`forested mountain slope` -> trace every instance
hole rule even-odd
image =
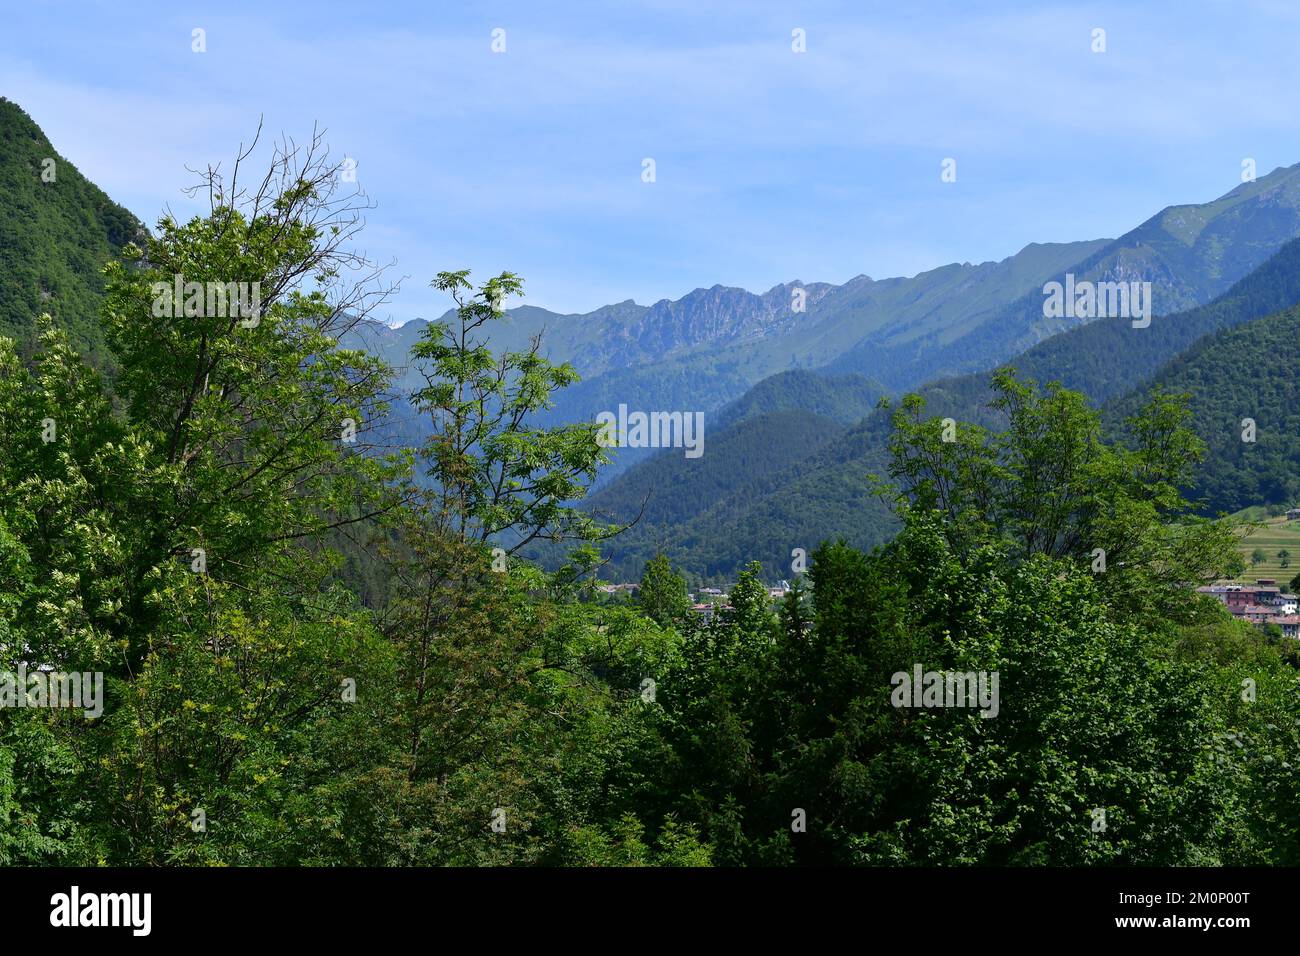
[[[49,312],[58,325],[68,330],[76,347],[102,361],[104,337],[97,316],[104,291],[103,266],[115,257],[123,245],[144,233],[137,219],[82,175],[71,162],[59,155],[36,123],[16,103],[0,97],[0,333],[28,342],[40,313]]]
[[[883,472],[889,429],[887,412],[877,411],[804,458],[779,464],[779,473],[751,481],[745,493],[722,498],[678,502],[678,529],[644,529],[638,537],[665,543],[666,551],[685,567],[698,573],[727,576],[753,558],[776,570],[788,566],[790,550],[842,535],[861,548],[884,541],[896,527],[885,505],[868,492],[867,474]],[[1212,303],[1172,315],[1155,317],[1148,328],[1134,328],[1128,319],[1105,319],[1061,333],[1033,347],[1006,364],[1039,382],[1057,381],[1084,394],[1099,405],[1130,392],[1180,352],[1205,339],[1193,352],[1209,349],[1207,335],[1263,318],[1300,302],[1300,240],[1294,240]],[[990,424],[988,371],[937,380],[917,390],[926,399],[929,414]],[[1205,465],[1218,505],[1260,503],[1262,491],[1246,486],[1230,495],[1233,455],[1252,453],[1212,443],[1212,460]],[[634,536],[624,536],[606,545],[613,568],[635,575],[646,550]],[[602,501],[627,500],[621,485],[641,486],[636,468],[600,495]],[[1254,457],[1273,478],[1261,478],[1275,496],[1283,493],[1276,463],[1266,466],[1267,454]],[[1290,361],[1281,349],[1272,358],[1269,374],[1285,376]],[[1253,380],[1262,355],[1239,367],[1239,384]],[[665,455],[661,469],[680,469],[685,465]],[[751,490],[766,485],[772,490],[756,496]],[[1219,368],[1226,376],[1231,364]]]
[[[1300,339],[1300,308],[1289,309],[1206,337],[1165,365],[1148,384],[1119,399],[1106,409],[1108,424],[1116,429],[1123,418],[1136,412],[1153,388],[1189,395],[1190,424],[1208,448],[1193,494],[1204,499],[1207,512],[1234,512],[1249,506],[1264,504],[1293,505],[1300,500],[1300,361],[1295,350]]]

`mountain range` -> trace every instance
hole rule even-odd
[[[1095,404],[1131,410],[1153,382],[1193,394],[1195,421],[1212,451],[1203,470],[1207,509],[1236,510],[1249,504],[1289,502],[1300,492],[1300,451],[1289,438],[1300,433],[1288,420],[1281,395],[1297,364],[1285,348],[1248,356],[1251,344],[1276,341],[1276,330],[1286,328],[1286,316],[1270,317],[1300,302],[1300,241],[1292,240],[1210,303],[1154,318],[1148,328],[1135,328],[1128,317],[1105,318],[1055,334],[1004,363],[1040,383],[1056,381],[1089,397]],[[705,580],[726,580],[749,560],[759,559],[774,577],[784,576],[793,549],[841,536],[859,548],[884,542],[896,529],[887,505],[871,493],[867,476],[886,472],[889,413],[879,409],[833,435],[810,454],[770,455],[764,466],[733,476],[730,494],[712,494],[719,481],[709,472],[728,465],[663,453],[629,471],[591,496],[589,509],[606,519],[623,523],[640,514],[637,524],[605,546],[613,576],[635,577],[646,560],[660,550]],[[987,406],[991,365],[983,372],[939,378],[914,389],[926,400],[929,414],[995,425]],[[709,435],[710,447],[747,447],[761,440],[778,448],[795,447],[792,436],[777,435],[770,413],[800,408],[795,397],[782,406],[769,406],[769,418],[740,418]],[[1241,431],[1227,428],[1225,415],[1250,416],[1270,423],[1267,438],[1246,450],[1227,440]],[[1232,411],[1211,391],[1191,386],[1235,374]],[[1236,484],[1232,464],[1253,453],[1260,479]],[[1258,322],[1271,324],[1267,335],[1238,330],[1244,338],[1211,339],[1215,333]],[[1214,364],[1214,379],[1204,368]]]
[[[527,305],[510,310],[490,338],[494,348],[523,348],[538,334],[548,359],[573,364],[583,379],[560,394],[545,423],[585,421],[625,403],[631,409],[704,412],[711,428],[719,425],[716,415],[770,375],[797,369],[868,378],[894,394],[938,378],[989,368],[1061,332],[1087,323],[1086,319],[1045,317],[1042,286],[1049,281],[1150,282],[1155,313],[1169,315],[1212,300],[1267,260],[1286,241],[1300,234],[1300,168],[1297,164],[1240,185],[1210,203],[1167,207],[1119,238],[1065,243],[1033,243],[1000,262],[949,264],[911,277],[874,280],[862,274],[840,285],[791,281],[759,294],[719,285],[645,307],[629,300],[582,314],[560,314]],[[373,322],[357,329],[358,342],[404,370],[403,385],[419,381],[407,365],[408,349],[428,323],[417,319],[395,329]],[[654,453],[641,449],[621,449],[602,477],[603,484]]]
[[[704,411],[707,435],[704,457],[689,460],[678,451],[624,449],[585,506],[614,522],[640,515],[638,524],[605,545],[611,577],[635,578],[647,558],[662,550],[697,580],[727,580],[748,560],[760,559],[774,577],[786,576],[791,551],[839,536],[866,548],[891,536],[894,519],[869,492],[867,475],[884,471],[889,425],[878,399],[918,390],[934,414],[987,422],[988,372],[1009,363],[1026,376],[1083,391],[1113,422],[1155,384],[1188,393],[1209,454],[1200,482],[1208,510],[1293,501],[1300,492],[1300,430],[1292,419],[1291,356],[1300,290],[1300,165],[1275,170],[1208,203],[1168,207],[1117,239],[1031,244],[999,262],[949,264],[908,278],[853,278],[842,284],[790,281],[759,294],[719,285],[648,305],[627,301],[568,316],[528,305],[511,309],[490,336],[493,349],[524,348],[538,334],[548,358],[573,364],[584,380],[559,394],[547,422],[587,421],[623,403],[633,409]],[[145,231],[138,221],[58,154],[33,120],[10,100],[0,101],[0,331],[28,342],[38,313],[48,310],[82,349],[111,371],[97,317],[104,264]],[[1048,318],[1043,307],[1043,285],[1070,274],[1078,281],[1150,282],[1156,319],[1136,329],[1127,318]],[[360,322],[350,340],[384,357],[398,370],[400,390],[419,381],[408,351],[429,323],[419,319],[399,327]],[[420,424],[399,401],[392,429],[407,443],[421,440]],[[1242,418],[1258,422],[1258,441],[1240,441]]]

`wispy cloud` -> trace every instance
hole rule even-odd
[[[1002,258],[1034,240],[1067,240],[1119,234],[1167,203],[1206,200],[1232,188],[1241,157],[1254,156],[1263,170],[1300,160],[1292,98],[1298,77],[1284,5],[1203,3],[1149,9],[1127,5],[804,4],[800,6],[645,2],[628,6],[573,2],[560,10],[509,2],[482,13],[325,1],[296,16],[292,4],[224,8],[210,16],[159,4],[81,6],[75,24],[63,5],[25,6],[0,44],[0,89],[27,108],[64,153],[107,190],[149,220],[193,178],[183,168],[228,158],[264,115],[268,130],[306,135],[316,120],[328,127],[334,150],[357,158],[359,179],[380,205],[372,215],[367,248],[414,278],[392,304],[397,319],[432,313],[425,281],[436,268],[512,269],[525,274],[533,302],[573,312],[630,297],[649,302],[720,281],[761,289],[797,276],[841,281],[855,274],[911,274],[945,262]],[[958,183],[939,183],[939,162],[957,158]],[[190,30],[206,29],[208,53],[191,53]],[[791,52],[790,30],[806,29],[808,53]],[[1092,28],[1107,30],[1107,53],[1090,52]],[[506,28],[507,53],[490,50],[494,27]],[[641,161],[656,160],[657,182],[641,182]],[[40,34],[41,52],[20,38]]]

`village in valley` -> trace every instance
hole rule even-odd
[[[693,612],[706,622],[711,621],[718,610],[726,611],[732,609],[729,599],[729,588],[709,587],[696,588],[689,592]],[[597,590],[614,600],[629,600],[637,598],[640,588],[640,583],[624,583],[612,584],[606,583],[597,586]],[[791,589],[790,583],[783,579],[779,584],[768,588],[769,598],[774,602],[781,602]]]
[[[1297,595],[1280,590],[1275,579],[1261,578],[1254,585],[1234,584],[1219,584],[1197,588],[1199,592],[1209,594],[1222,602],[1234,617],[1260,626],[1272,624],[1280,628],[1284,636],[1291,638],[1300,638],[1300,616],[1297,612]]]
[[[1258,526],[1241,538],[1241,549],[1249,567],[1243,577],[1198,588],[1199,592],[1215,597],[1238,619],[1260,626],[1276,625],[1287,638],[1300,639],[1300,600],[1295,593],[1299,567],[1293,568],[1291,562],[1293,555],[1300,563],[1300,508],[1244,510],[1235,516],[1259,522]]]

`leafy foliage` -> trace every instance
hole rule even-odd
[[[1235,621],[1191,585],[1241,569],[1233,521],[1202,519],[1184,493],[1210,440],[1177,393],[1157,388],[1131,409],[1120,441],[1079,393],[998,373],[987,418],[945,424],[915,395],[835,440],[841,472],[872,459],[898,483],[887,497],[898,536],[868,554],[843,541],[823,543],[777,609],[750,554],[717,612],[697,616],[667,555],[650,556],[635,603],[603,600],[594,580],[610,530],[575,509],[604,458],[593,427],[538,423],[575,374],[545,358],[538,341],[494,353],[479,336],[520,281],[507,272],[474,289],[463,271],[434,280],[458,308],[414,345],[425,379],[403,402],[432,422],[426,444],[388,455],[392,432],[377,427],[391,396],[391,368],[341,343],[364,312],[365,295],[345,281],[356,210],[317,144],[280,150],[252,193],[208,173],[209,211],[182,224],[167,218],[109,269],[102,318],[110,375],[86,359],[63,322],[41,319],[29,351],[0,337],[0,673],[42,668],[105,676],[102,714],[59,708],[0,706],[0,864],[200,865],[1178,865],[1300,862],[1295,652],[1278,637]],[[195,281],[260,283],[261,320],[160,309],[157,284],[179,274]],[[893,687],[916,667],[998,677],[978,706],[898,706]],[[534,540],[573,547],[550,572],[520,556]],[[836,484],[831,467],[815,504],[853,509],[859,492]],[[764,530],[783,561],[806,527],[793,519]],[[714,544],[730,560],[746,543]]]

